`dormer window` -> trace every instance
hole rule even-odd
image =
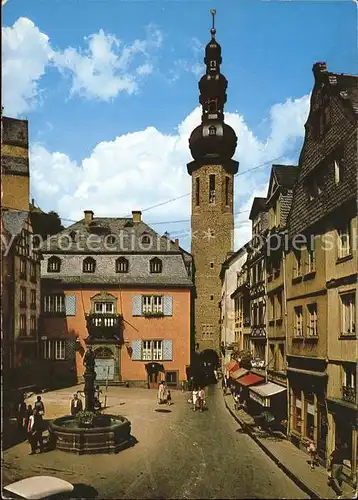
[[[143,234],[141,239],[141,243],[144,245],[150,245],[151,243],[151,239],[150,235],[146,234]]]
[[[209,135],[212,136],[216,135],[216,127],[214,126],[210,126],[209,129]]]
[[[59,257],[53,256],[48,259],[48,267],[47,271],[50,273],[53,273],[60,272],[61,264],[61,260]]]
[[[129,269],[129,262],[126,258],[122,257],[121,257],[116,260],[116,272],[119,273],[127,273]]]
[[[158,258],[154,257],[156,258],[151,259],[150,262],[150,272],[153,273],[161,273],[162,271],[162,261]]]
[[[116,239],[114,235],[108,235],[106,238],[108,244],[112,245],[115,244],[116,240]]]
[[[95,271],[96,266],[96,262],[93,258],[89,257],[88,257],[84,259],[83,264],[83,272],[86,273],[94,273]]]

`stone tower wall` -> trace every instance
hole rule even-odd
[[[195,286],[196,290],[195,307],[195,342],[199,344],[199,350],[214,349],[219,353],[220,335],[220,314],[219,303],[221,299],[221,281],[219,276],[222,264],[233,247],[233,232],[234,228],[233,213],[233,174],[227,172],[222,165],[205,165],[194,171],[192,175],[192,216],[191,221],[192,237],[191,252],[194,258],[195,268]],[[209,203],[209,178],[211,174],[215,174],[215,203]],[[229,180],[228,203],[226,205],[226,176]],[[198,177],[200,197],[198,206],[196,191]],[[209,236],[212,230],[214,236]]]

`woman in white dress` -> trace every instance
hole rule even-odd
[[[157,397],[158,401],[158,404],[162,404],[164,402],[165,396],[165,390],[164,383],[161,381],[158,388],[158,393]]]
[[[193,411],[196,411],[197,405],[198,405],[199,393],[198,389],[195,387],[192,394],[193,406]]]

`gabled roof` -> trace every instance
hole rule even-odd
[[[313,65],[313,71],[315,78],[317,84],[324,84],[330,89],[331,93],[335,94],[343,105],[351,110],[354,114],[358,114],[358,76],[349,74],[328,72],[326,62],[318,62]]]
[[[252,220],[261,212],[266,212],[267,210],[266,203],[267,199],[262,197],[255,197],[252,205],[249,217],[250,220]]]
[[[85,224],[85,218],[75,223],[47,239],[42,248],[42,253],[54,253],[61,250],[62,245],[58,242],[63,242],[65,237],[70,235],[71,232],[75,232],[77,236],[75,241],[66,241],[66,253],[78,253],[79,248],[85,253],[93,253],[93,245],[95,249],[94,253],[112,253],[116,249],[109,250],[108,240],[105,239],[109,235],[113,235],[117,238],[115,246],[120,245],[120,253],[131,253],[135,252],[144,253],[161,253],[172,252],[183,253],[184,251],[176,246],[175,242],[166,237],[161,236],[145,223],[141,221],[133,223],[132,227],[128,226],[128,222],[133,220],[129,218],[118,218],[94,217],[90,224]],[[143,233],[152,238],[153,244],[147,251],[141,241]],[[94,245],[93,237],[91,241],[90,235],[96,235],[96,241]],[[187,256],[191,254],[185,253]]]
[[[299,171],[298,166],[294,165],[272,165],[267,196],[267,202],[269,201],[277,190],[292,190],[295,184],[298,177]]]
[[[292,189],[294,186],[298,176],[299,170],[297,165],[273,165],[272,168],[273,173],[280,187],[288,189]]]

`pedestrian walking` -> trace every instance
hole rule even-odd
[[[193,409],[193,411],[196,411],[198,403],[199,396],[199,392],[197,388],[195,386],[194,389],[192,393]]]
[[[335,448],[330,457],[330,465],[328,471],[330,478],[330,484],[334,490],[337,495],[342,495],[342,485],[343,481],[342,476],[343,466],[343,462],[346,457],[346,450],[338,443]]]
[[[167,399],[166,397],[167,403],[170,406],[172,403],[172,399],[171,392],[168,388],[167,395]]]
[[[39,415],[43,416],[45,413],[45,409],[44,404],[42,401],[42,400],[41,396],[37,396],[36,401],[34,405],[34,411]]]
[[[181,382],[181,392],[184,393],[185,391],[185,382],[183,379]]]
[[[40,414],[34,409],[29,419],[29,422],[27,430],[28,432],[28,440],[30,444],[31,448],[30,455],[35,454],[39,445],[40,453],[44,452],[43,451],[43,438],[42,434],[43,430],[43,422],[42,415]]]
[[[157,402],[158,404],[162,404],[164,401],[164,391],[165,393],[164,383],[162,380],[159,384],[157,398]]]
[[[25,428],[28,433],[28,431],[29,419],[33,413],[33,409],[31,404],[30,403],[27,407],[25,421]]]
[[[83,410],[83,407],[81,399],[78,398],[78,394],[76,392],[73,396],[73,398],[71,401],[71,415],[75,417],[76,417],[77,414]]]
[[[311,470],[313,470],[316,463],[317,457],[317,450],[313,440],[310,440],[307,449],[307,451],[310,457],[310,464]]]
[[[21,399],[18,406],[17,413],[17,417],[18,427],[20,431],[22,431],[26,428],[26,424],[27,406],[24,400],[24,395],[21,395]]]
[[[204,410],[205,404],[205,390],[202,388],[200,388],[199,393],[199,410],[202,411]]]

